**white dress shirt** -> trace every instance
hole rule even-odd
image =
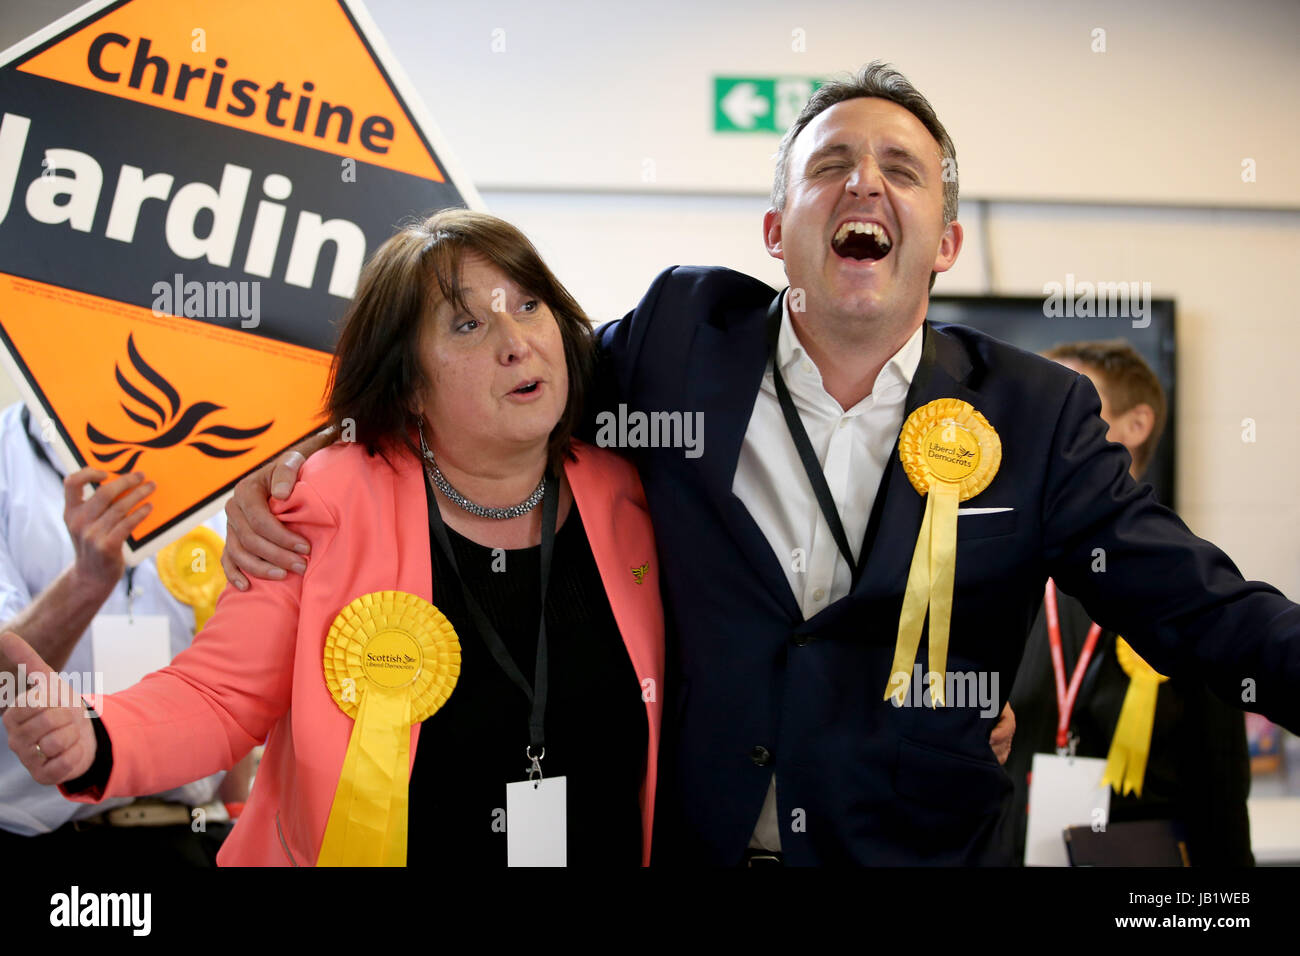
[[[43,445],[48,461],[38,456],[31,441],[41,442],[39,425],[33,418],[30,431],[21,424],[21,403],[0,411],[0,625],[13,619],[73,563],[76,551],[64,521],[63,469],[51,447]],[[86,805],[64,799],[55,786],[38,785],[8,746],[7,733],[0,724],[0,828],[25,836],[49,832],[73,819],[85,818],[132,801],[126,797]],[[158,578],[156,560],[148,559],[135,568],[130,612],[137,615],[164,615],[168,620],[172,656],[189,647],[194,621],[193,609],[173,598]],[[212,800],[224,774],[219,773],[161,795],[196,807]],[[89,627],[74,647],[68,660],[59,670],[70,673],[95,672]],[[101,614],[126,614],[128,609],[125,577],[99,610]],[[219,515],[205,523],[224,538],[225,515]]]
[[[881,369],[870,395],[846,411],[824,388],[821,373],[798,339],[785,299],[776,355],[786,385],[820,463],[856,561],[859,553],[881,479],[902,427],[907,393],[920,361],[922,346],[921,325]],[[771,545],[806,620],[851,592],[851,573],[824,518],[789,431],[776,394],[772,369],[769,361],[743,441],[732,488]],[[774,774],[750,847],[779,851],[781,826],[777,818]]]

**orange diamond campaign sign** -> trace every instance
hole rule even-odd
[[[365,260],[402,222],[451,206],[481,207],[363,7],[353,0],[117,0],[87,5],[3,54],[0,63],[0,354],[47,438],[68,467],[92,466],[116,474],[139,470],[158,484],[152,511],[126,544],[133,564],[216,511],[239,479],[319,427],[335,336]]]

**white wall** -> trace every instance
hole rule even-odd
[[[1067,3],[1053,0],[915,0],[903,4],[857,0],[681,0],[549,3],[515,0],[478,4],[417,4],[406,0],[367,0],[375,19],[480,186],[682,189],[749,193],[768,189],[774,136],[713,134],[713,76],[831,76],[878,57],[897,64],[932,100],[956,142],[963,188],[971,196],[1011,199],[1125,201],[1297,207],[1300,175],[1300,68],[1295,60],[1300,8],[1293,0],[1101,0]],[[1258,182],[1246,186],[1239,177],[1246,156],[1258,161]],[[1093,29],[1105,29],[1106,53],[1092,53]],[[791,50],[795,30],[803,30],[806,52]],[[645,160],[654,162],[655,183],[642,182]]]
[[[1041,294],[1044,283],[1065,277],[1144,280],[1177,301],[1179,329],[1179,509],[1193,529],[1225,547],[1247,575],[1269,581],[1300,600],[1300,433],[1292,410],[1300,395],[1295,366],[1300,340],[1293,304],[1300,249],[1300,61],[1294,56],[1300,8],[1295,2],[1098,2],[1081,13],[1060,4],[932,0],[901,5],[819,0],[794,6],[773,2],[574,3],[567,8],[506,0],[487,6],[370,0],[371,12],[492,210],[522,225],[595,319],[613,318],[631,307],[660,268],[676,263],[725,264],[780,284],[780,266],[766,256],[759,237],[775,137],[710,135],[712,74],[831,73],[878,55],[896,62],[930,96],[957,141],[968,243],[956,268],[938,281],[937,291]],[[65,0],[35,0],[3,8],[0,47],[8,45],[76,5]],[[1240,182],[1242,156],[1258,159],[1259,182]],[[1090,53],[1090,30],[1106,28],[1108,52]],[[794,28],[806,30],[808,53],[790,52]],[[1241,419],[1255,419],[1258,441],[1241,442]],[[491,53],[492,29],[505,29],[506,53]],[[641,181],[644,157],[656,158],[656,182]],[[1088,203],[1041,202],[1042,197],[1089,199]],[[979,223],[987,213],[988,247]]]

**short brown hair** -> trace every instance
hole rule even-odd
[[[771,200],[772,208],[781,211],[785,205],[789,157],[795,139],[817,115],[838,103],[857,98],[880,98],[898,104],[913,114],[939,144],[941,157],[950,161],[943,183],[943,212],[945,224],[956,219],[958,214],[958,179],[954,144],[930,103],[905,76],[883,61],[872,61],[847,79],[828,82],[817,89],[784,135],[778,148]]]
[[[1150,463],[1165,427],[1167,416],[1167,403],[1164,390],[1154,371],[1130,343],[1123,339],[1084,341],[1062,344],[1046,350],[1043,354],[1049,359],[1070,361],[1096,371],[1104,381],[1107,401],[1116,414],[1122,414],[1145,402],[1153,411],[1154,419],[1151,433],[1134,455],[1136,470],[1139,475],[1145,472]]]
[[[404,447],[419,455],[412,437],[411,399],[430,387],[419,365],[418,346],[424,315],[442,299],[464,309],[459,267],[466,255],[478,255],[496,267],[521,288],[545,302],[555,316],[563,340],[568,376],[568,398],[564,412],[548,439],[548,468],[557,475],[569,450],[572,433],[580,420],[583,395],[593,362],[594,346],[591,324],[582,309],[546,265],[531,242],[515,226],[486,213],[457,208],[444,210],[400,230],[375,251],[362,271],[356,293],[344,317],[332,367],[327,407],[331,423],[340,429],[351,423],[356,439],[372,454],[384,454],[387,446]]]

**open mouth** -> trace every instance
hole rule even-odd
[[[857,221],[850,221],[842,224],[836,232],[832,242],[832,248],[839,257],[859,260],[879,260],[888,254],[894,243],[880,224]]]
[[[536,380],[522,385],[513,390],[511,394],[528,395],[536,391],[540,386],[541,382]]]

